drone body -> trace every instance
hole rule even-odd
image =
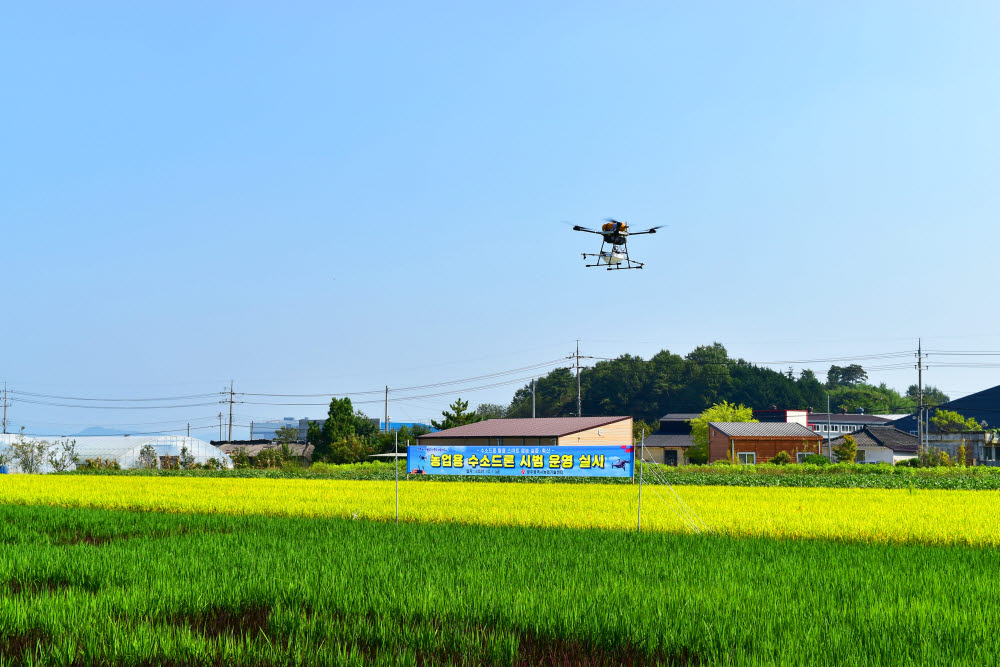
[[[590,257],[596,257],[595,263],[584,265],[588,267],[604,266],[607,270],[636,269],[642,269],[644,264],[630,259],[627,247],[627,240],[630,235],[653,234],[660,226],[637,232],[629,232],[628,223],[607,218],[600,231],[593,230],[579,226],[574,226],[573,230],[602,235],[602,245],[599,253],[581,253],[585,261]],[[606,250],[606,246],[610,246],[610,250]]]

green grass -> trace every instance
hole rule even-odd
[[[122,512],[0,505],[0,663],[85,664],[632,664],[990,664],[1000,652],[1000,555],[996,550],[785,541],[552,529],[504,528]]]
[[[754,466],[653,466],[675,485],[766,486],[856,488],[903,488],[957,490],[1000,490],[1000,467],[950,467],[924,468],[894,467],[886,464],[784,465],[761,464]],[[217,471],[141,470],[106,471],[82,471],[63,474],[93,474],[259,478],[301,478],[355,480],[393,480],[395,473],[394,464],[381,462],[340,465],[317,463],[308,468],[290,465],[280,469],[246,469]],[[553,477],[410,475],[409,480],[488,483],[629,484],[633,480],[620,478]],[[405,477],[405,464],[400,463],[400,471]]]

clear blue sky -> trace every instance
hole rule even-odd
[[[0,378],[25,391],[76,396],[160,396],[217,391],[232,377],[241,391],[308,393],[424,384],[523,366],[567,354],[578,337],[589,355],[680,353],[715,339],[750,361],[826,358],[911,349],[920,335],[935,349],[1000,349],[996,266],[1000,127],[997,123],[1000,10],[992,3],[437,3],[101,3],[34,3],[7,6],[0,24],[0,147],[4,327],[0,333]],[[38,431],[72,431],[76,425],[213,419],[216,407],[148,411],[86,410],[21,403],[11,410],[11,421]],[[632,255],[649,263],[642,272],[585,271],[578,253],[596,250],[592,237],[572,232],[561,220],[595,226],[606,215],[668,229],[635,240]],[[997,368],[932,368],[925,379],[956,396],[1000,383]],[[392,418],[405,421],[437,415],[452,396],[393,404]],[[241,405],[238,420],[323,414],[320,408]],[[914,372],[872,372],[872,378],[905,390]],[[508,401],[514,386],[468,394],[472,402]]]

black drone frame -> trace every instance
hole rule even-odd
[[[627,248],[627,237],[631,235],[654,234],[659,227],[654,227],[647,230],[635,232],[628,232],[625,228],[625,223],[612,219],[605,220],[614,224],[613,229],[606,231],[598,231],[575,225],[573,230],[602,235],[602,245],[599,253],[581,253],[585,263],[588,257],[594,257],[598,258],[594,264],[585,264],[586,267],[603,267],[608,270],[643,269],[644,263],[630,259]],[[611,263],[611,259],[614,254],[624,255],[622,261],[618,263]],[[608,260],[607,264],[602,264],[600,259],[607,256]],[[612,247],[610,253],[606,252],[605,248],[609,243]]]

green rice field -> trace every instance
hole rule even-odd
[[[788,664],[793,665],[994,664],[1000,654],[1000,553],[996,549],[750,538],[572,529],[371,522],[357,520],[156,513],[3,504],[0,508],[0,660],[1,664],[102,665],[371,665],[605,665]]]

